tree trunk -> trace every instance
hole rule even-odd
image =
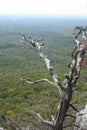
[[[56,120],[56,124],[54,130],[62,130],[63,129],[63,125],[66,115],[67,112],[70,106],[69,106],[71,99],[72,95],[72,91],[68,93],[70,94],[66,96],[68,97],[66,98],[65,94],[67,93],[64,93],[64,95],[62,97],[60,105],[60,108],[56,115],[57,115],[56,119],[57,118]],[[72,87],[71,88],[72,90]]]

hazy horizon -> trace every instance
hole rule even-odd
[[[56,14],[51,15],[53,14],[0,14],[0,18],[9,18],[13,17],[16,18],[14,17],[19,18],[60,18],[64,19],[62,18],[67,19],[81,19],[79,18],[83,19],[81,18],[86,19],[87,19],[87,15],[80,15],[74,14],[70,15],[70,14],[63,15],[62,13],[62,15]]]

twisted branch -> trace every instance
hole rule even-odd
[[[49,59],[43,52],[41,48],[43,44],[38,42],[31,39],[27,39],[27,38],[24,34],[20,33],[20,35],[21,35],[23,40],[27,42],[29,46],[37,51],[38,51],[39,55],[44,62],[48,70],[54,81],[54,83],[53,83],[50,81],[46,79],[43,81],[46,81],[54,85],[55,84],[58,89],[61,96],[62,96],[62,91],[64,91],[64,88],[60,82],[59,78],[58,77],[58,76],[54,70],[53,66],[51,65],[51,61]],[[29,83],[29,82],[28,81],[28,83]],[[31,82],[30,81],[30,83],[31,83]]]
[[[56,84],[47,79],[40,79],[35,81],[23,79],[21,77],[20,80],[28,84],[32,84],[42,82],[48,82],[50,84],[55,86],[56,88]]]

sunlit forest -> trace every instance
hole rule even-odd
[[[49,56],[50,60],[51,60],[55,70],[59,76],[62,82],[64,78],[64,74],[68,72],[69,71],[67,66],[70,61],[71,61],[71,57],[66,53],[68,52],[72,49],[75,44],[73,39],[71,35],[75,26],[80,25],[84,26],[87,25],[87,19],[75,18],[66,18],[55,16],[56,17],[29,16],[19,16],[13,15],[15,16],[0,16],[0,116],[4,115],[18,121],[22,126],[33,125],[35,125],[35,127],[39,127],[43,128],[43,126],[37,125],[40,123],[29,113],[32,111],[40,112],[43,117],[48,118],[51,113],[54,114],[56,110],[57,104],[60,97],[59,98],[58,90],[47,83],[28,84],[24,84],[20,79],[20,78],[33,80],[37,80],[43,78],[47,78],[51,80],[52,80],[42,60],[41,60],[36,52],[21,42],[21,38],[19,34],[19,32],[21,32],[27,36],[37,40],[38,39],[42,38],[45,40],[41,41],[46,45],[43,46],[43,50],[47,56]],[[77,90],[73,95],[73,97],[72,101],[78,101],[78,107],[80,108],[86,104],[87,104],[87,70],[86,66],[82,66],[81,76],[80,77],[78,82],[76,86]],[[6,130],[10,130],[10,127],[8,126],[0,119],[1,124],[6,127]]]

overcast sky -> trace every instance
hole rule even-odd
[[[0,14],[79,14],[83,15],[81,14],[86,15],[87,13],[87,0],[0,0]]]

